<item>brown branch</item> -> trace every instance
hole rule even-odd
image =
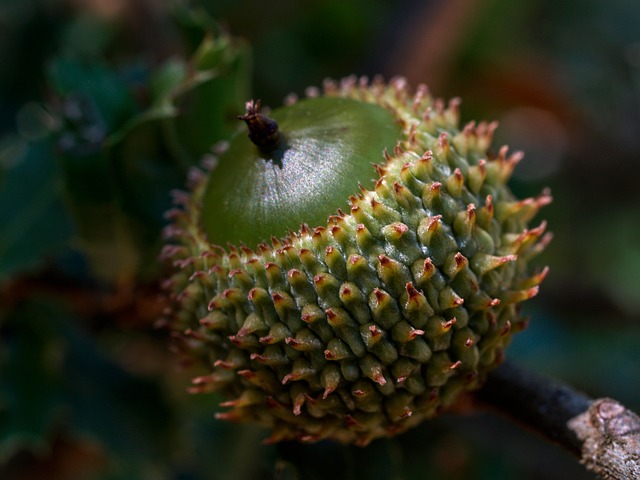
[[[546,377],[526,371],[507,362],[491,373],[486,384],[478,394],[480,400],[506,414],[552,441],[561,445],[579,457],[586,468],[607,480],[623,480],[640,478],[640,417],[613,399],[592,399],[568,386]]]
[[[640,479],[640,417],[615,400],[605,398],[594,401],[587,411],[571,420],[568,424],[569,428],[574,431],[582,442],[582,461],[588,468],[606,479]]]

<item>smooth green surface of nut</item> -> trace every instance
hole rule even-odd
[[[334,97],[306,99],[275,111],[270,116],[277,122],[283,138],[279,147],[271,152],[263,152],[250,141],[245,132],[241,132],[232,139],[228,150],[220,156],[218,166],[212,172],[204,195],[202,220],[204,229],[212,243],[221,245],[244,243],[252,248],[274,236],[281,237],[300,228],[301,224],[320,225],[339,208],[347,209],[349,196],[358,190],[359,182],[370,189],[376,175],[371,162],[379,161],[385,148],[391,151],[401,137],[401,128],[395,121],[392,113],[380,106],[346,98]]]
[[[166,232],[176,240],[163,251],[176,268],[169,282],[175,305],[173,324],[177,347],[202,364],[205,374],[194,379],[193,392],[219,391],[227,397],[218,418],[262,424],[272,429],[271,441],[287,440],[316,441],[326,438],[363,445],[377,437],[393,435],[441,412],[465,391],[479,387],[488,371],[500,363],[509,338],[527,324],[519,315],[519,303],[535,295],[547,269],[534,272],[528,262],[546,246],[545,224],[529,229],[528,223],[551,198],[547,193],[519,201],[505,185],[522,154],[499,149],[495,156],[488,153],[495,125],[482,123],[458,129],[457,101],[445,104],[430,97],[424,86],[411,93],[401,78],[388,84],[348,78],[339,83],[327,82],[321,97],[301,103],[312,121],[317,107],[321,122],[326,103],[347,100],[343,105],[370,105],[383,110],[390,120],[384,131],[400,128],[397,146],[388,154],[364,158],[363,178],[355,178],[352,192],[333,195],[333,181],[320,181],[330,194],[308,204],[298,226],[286,224],[294,233],[274,232],[281,237],[249,249],[246,245],[256,239],[237,238],[236,246],[220,247],[210,242],[219,233],[225,239],[227,226],[215,220],[216,170],[197,176],[190,195],[177,197],[182,207],[172,213],[174,222]],[[224,174],[238,183],[243,176],[262,175],[249,163],[239,163]],[[237,209],[248,226],[264,221],[263,207]],[[326,149],[350,150],[349,139],[327,139]],[[357,187],[369,179],[368,164],[377,163],[378,179],[367,189]],[[284,131],[288,110],[292,105],[277,115]],[[231,148],[224,156],[246,155]],[[367,134],[377,142],[378,127]],[[349,208],[337,211],[346,196]],[[268,205],[269,193],[258,191]],[[322,168],[333,169],[329,157]]]

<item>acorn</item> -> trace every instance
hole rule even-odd
[[[168,213],[172,221],[166,232],[171,242],[162,252],[175,268],[167,283],[174,305],[171,323],[176,346],[205,369],[189,389],[194,393],[218,391],[224,396],[218,418],[239,422],[253,422],[272,428],[268,441],[294,440],[311,442],[327,439],[363,445],[378,437],[394,435],[440,413],[466,391],[480,388],[488,372],[499,364],[512,335],[527,326],[518,305],[535,295],[548,269],[535,270],[528,265],[550,240],[545,221],[531,229],[527,224],[551,198],[547,190],[535,198],[517,199],[506,184],[522,153],[500,148],[495,155],[488,153],[496,123],[470,123],[459,129],[459,101],[434,99],[423,84],[413,92],[402,78],[385,81],[351,77],[338,82],[326,81],[322,89],[308,89],[306,99],[289,98],[285,106],[265,115],[257,102],[248,102],[243,119],[249,130],[238,133],[207,169],[193,172],[189,193],[176,193],[177,208]]]

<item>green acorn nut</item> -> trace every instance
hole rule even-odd
[[[176,268],[168,283],[175,304],[172,324],[177,347],[204,366],[207,373],[193,380],[192,392],[221,391],[227,399],[217,417],[233,421],[258,423],[272,428],[271,440],[317,441],[326,438],[363,445],[378,437],[397,434],[439,413],[462,392],[480,387],[489,370],[499,364],[512,334],[526,326],[517,305],[535,294],[548,269],[533,272],[527,264],[550,241],[544,224],[530,229],[526,225],[551,198],[546,191],[537,197],[518,200],[505,184],[523,154],[502,148],[492,157],[488,151],[496,124],[472,123],[459,130],[458,102],[434,100],[423,85],[412,94],[402,78],[390,81],[348,78],[338,83],[327,81],[322,91],[310,90],[307,99],[295,100],[267,116],[251,101],[243,117],[250,131],[238,133],[208,171],[193,174],[190,194],[176,195],[180,207],[170,212],[173,223],[166,230],[173,243],[165,247],[164,255]]]

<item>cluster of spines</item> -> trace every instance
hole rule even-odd
[[[548,193],[521,201],[515,200],[505,184],[522,154],[500,149],[496,158],[485,158],[495,125],[489,124],[469,125],[458,133],[458,102],[433,101],[423,86],[412,96],[403,80],[395,79],[390,83],[349,78],[339,83],[325,82],[323,95],[337,95],[382,104],[395,112],[407,135],[377,168],[379,179],[371,191],[364,189],[350,197],[350,211],[330,216],[326,225],[311,229],[303,224],[300,231],[258,246],[254,251],[244,246],[215,247],[208,244],[198,224],[198,204],[204,181],[196,181],[192,198],[179,197],[185,208],[171,212],[175,222],[167,232],[182,242],[164,251],[179,269],[170,282],[178,304],[177,335],[191,354],[198,352],[213,368],[213,373],[194,379],[193,391],[223,390],[236,398],[221,404],[232,409],[218,417],[240,421],[257,421],[274,427],[272,441],[290,438],[310,441],[328,437],[350,442],[365,443],[376,437],[399,432],[436,413],[462,390],[476,387],[487,370],[500,361],[503,348],[513,331],[525,325],[517,313],[517,303],[534,295],[547,270],[529,276],[526,265],[529,257],[540,251],[548,240],[544,226],[527,230],[526,224],[550,199]]]

